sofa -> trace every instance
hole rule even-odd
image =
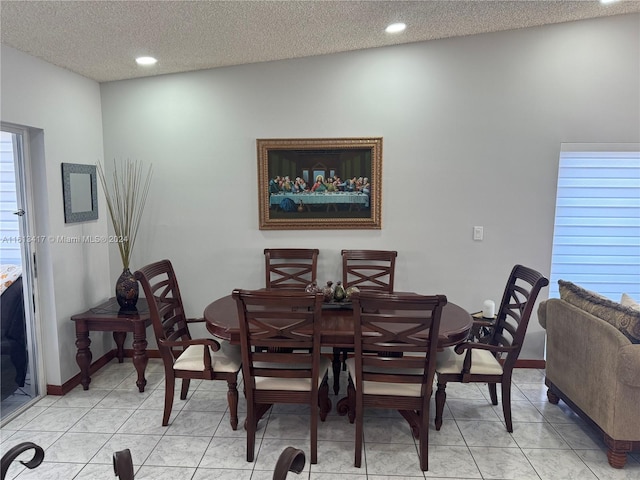
[[[601,432],[608,449],[607,454],[609,464],[616,468],[624,467],[628,452],[640,450],[640,310],[628,296],[624,295],[625,305],[610,300],[570,282],[559,280],[560,299],[550,299],[540,303],[538,310],[539,322],[546,331],[547,340],[546,361],[546,375],[547,395],[550,402],[556,405],[561,399],[578,414]]]

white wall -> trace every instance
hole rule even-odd
[[[52,65],[3,45],[1,52],[1,106],[0,117],[3,122],[29,127],[31,138],[31,177],[33,188],[36,235],[55,236],[106,235],[107,221],[103,204],[99,205],[99,220],[90,222],[65,225],[62,192],[61,163],[95,164],[103,155],[100,93],[98,83]],[[108,297],[115,281],[110,277],[108,246],[99,244],[68,244],[49,242],[35,245],[38,258],[38,320],[42,335],[41,353],[44,357],[46,384],[60,385],[79,372],[75,359],[75,330],[69,316],[83,311]],[[111,349],[113,341],[109,335],[92,333],[92,348],[95,360]]]
[[[340,249],[345,248],[398,249],[397,289],[446,294],[450,300],[472,310],[479,310],[485,298],[499,299],[512,264],[525,263],[549,275],[558,155],[561,142],[639,142],[640,138],[640,16],[628,15],[566,24],[287,61],[274,62],[111,83],[101,85],[2,45],[1,70],[1,121],[34,127],[42,146],[33,172],[38,190],[38,235],[101,235],[107,232],[107,216],[101,199],[99,221],[64,225],[60,167],[61,162],[93,164],[99,159],[136,158],[154,164],[155,173],[141,237],[132,258],[132,268],[164,257],[173,260],[190,315],[199,315],[211,300],[229,293],[233,287],[259,288],[263,281],[263,248],[270,246],[318,247],[320,251],[319,280],[338,278]],[[255,138],[340,137],[350,136],[384,136],[383,230],[258,231]],[[77,373],[73,326],[68,317],[109,296],[121,268],[115,246],[107,253],[106,245],[50,245],[38,249],[51,263],[41,263],[41,278],[49,287],[42,292],[40,318],[45,335],[44,350],[47,384],[62,384]],[[544,333],[533,318],[522,358],[542,358]],[[91,334],[94,360],[113,345],[108,335]],[[485,241],[472,242],[472,225],[485,226]]]
[[[229,293],[234,287],[259,288],[263,282],[263,248],[278,246],[316,247],[320,249],[319,281],[338,278],[340,249],[346,248],[398,249],[397,290],[446,294],[450,300],[472,310],[480,310],[484,298],[500,299],[510,268],[520,262],[549,275],[558,156],[561,142],[636,142],[640,137],[639,15],[629,15],[559,25],[338,54],[101,84],[106,159],[130,157],[154,164],[155,173],[143,233],[131,265],[135,267],[164,257],[173,260],[190,315],[199,315],[210,301]],[[383,136],[383,229],[379,231],[336,230],[316,231],[259,231],[257,213],[256,138],[295,137],[350,137]],[[544,334],[534,317],[521,358],[542,359]],[[485,241],[472,241],[473,225],[485,226]]]

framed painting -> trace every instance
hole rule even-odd
[[[259,210],[259,228],[263,230],[284,229],[381,229],[382,151],[382,137],[367,138],[289,139],[257,139]]]

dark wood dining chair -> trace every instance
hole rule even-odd
[[[134,480],[134,468],[130,449],[125,449],[123,450],[114,452],[113,457],[113,467],[115,476],[120,480]]]
[[[45,458],[45,453],[42,447],[32,442],[22,442],[7,450],[2,456],[0,463],[0,480],[5,480],[12,462],[21,456],[22,460],[18,460],[22,465],[32,470],[40,466]],[[25,459],[26,455],[22,454],[30,450],[34,450],[30,460]]]
[[[410,424],[414,437],[419,438],[420,469],[424,471],[428,470],[428,451],[429,409],[432,392],[442,308],[448,303],[445,295],[389,294],[362,292],[353,294],[355,337],[355,356],[346,361],[349,374],[348,395],[348,410],[349,420],[356,423],[355,454],[355,466],[360,468],[362,456],[364,411],[365,407],[398,409],[402,415]]]
[[[310,407],[311,464],[317,463],[317,431],[318,415],[323,422],[331,408],[331,403],[328,397],[328,371],[330,367],[330,360],[322,356],[320,347],[322,294],[279,290],[266,290],[250,291],[235,289],[232,294],[237,304],[240,327],[244,385],[247,408],[245,427],[247,434],[247,461],[254,461],[255,439],[258,422],[274,403],[297,404],[306,404]]]
[[[272,479],[273,480],[285,480],[289,472],[293,472],[297,474],[300,474],[304,468],[306,460],[305,454],[302,450],[289,446],[282,451],[277,461]]]
[[[149,307],[149,311],[159,351],[164,363],[165,379],[165,399],[162,426],[168,425],[174,398],[175,378],[182,379],[180,399],[185,400],[187,395],[191,379],[225,380],[228,385],[227,395],[232,429],[236,430],[238,422],[237,410],[238,404],[237,377],[241,364],[240,348],[225,341],[211,338],[192,338],[189,329],[189,324],[205,321],[201,319],[186,319],[183,304],[174,270],[169,260],[163,260],[144,267],[135,272],[135,277],[141,284]]]
[[[501,394],[503,411],[507,432],[513,432],[511,409],[511,394],[512,372],[522,347],[530,317],[537,297],[541,289],[549,284],[548,279],[533,269],[520,265],[515,265],[510,273],[498,311],[496,319],[490,327],[489,335],[482,338],[482,341],[467,341],[454,347],[450,347],[439,353],[436,368],[437,380],[435,430],[441,429],[443,412],[446,400],[446,383],[451,382],[460,382],[465,383],[476,382],[487,383],[492,404],[497,406],[497,384],[501,384]]]
[[[284,449],[279,456],[274,469],[272,480],[285,480],[289,472],[293,472],[297,474],[301,473],[304,468],[306,459],[303,451],[290,446]],[[113,453],[113,467],[115,476],[120,480],[134,480],[134,469],[132,457],[130,449],[118,451]],[[3,459],[3,473],[0,480],[4,480],[6,470],[4,466],[4,456]],[[40,449],[42,453],[39,461],[41,462],[44,457],[44,451]],[[30,468],[35,468],[26,463],[21,462]],[[21,454],[24,449],[17,452]]]
[[[394,293],[395,264],[398,251],[376,250],[342,250],[342,280],[344,288],[356,287],[361,291],[370,291],[386,293]],[[340,368],[347,370],[345,361],[349,352],[353,352],[353,349],[345,348],[333,348],[333,367],[334,381],[333,388],[335,395],[339,394],[339,386]]]
[[[268,248],[264,250],[266,279],[265,283],[266,289],[285,289],[304,290],[306,286],[315,281],[316,281],[317,265],[317,261],[319,253],[319,249],[308,249],[290,248],[272,249]]]

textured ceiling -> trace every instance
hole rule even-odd
[[[602,6],[597,0],[563,1],[229,1],[22,1],[0,0],[1,32],[2,43],[100,82],[331,53],[564,22],[640,11],[640,1],[626,1]],[[153,68],[136,66],[133,58],[142,55],[155,56],[160,61]],[[384,32],[385,25],[398,21],[408,24],[405,32],[393,36]]]

